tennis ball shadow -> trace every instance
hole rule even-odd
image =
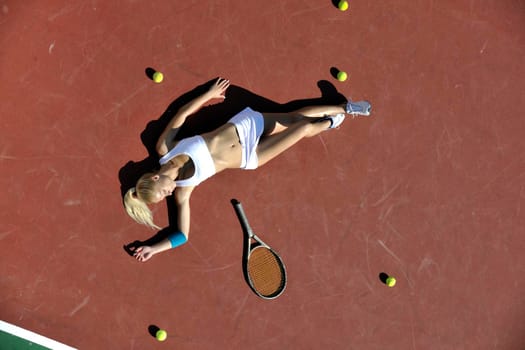
[[[147,77],[151,80],[153,80],[153,75],[156,71],[156,70],[150,67],[148,67],[145,69],[145,73]]]
[[[331,1],[334,7],[338,9],[339,9],[339,4],[340,0],[333,0]]]
[[[148,327],[148,331],[151,336],[155,338],[156,338],[156,333],[161,329],[157,326],[155,325],[151,325]]]
[[[335,67],[331,67],[330,69],[330,73],[333,78],[336,79],[337,79],[337,74],[342,71],[341,70]]]
[[[386,284],[387,279],[389,276],[389,275],[383,272],[382,271],[379,275],[379,277],[380,281],[384,284]]]

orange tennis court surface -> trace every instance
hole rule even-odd
[[[525,210],[525,81],[525,6],[520,0],[455,1],[351,1],[349,10],[341,13],[332,1],[55,1],[0,1],[0,116],[1,214],[0,319],[79,349],[447,349],[523,349],[525,345],[525,240],[523,233]],[[347,118],[342,127],[306,140],[257,171],[226,171],[200,185],[192,197],[192,229],[188,244],[138,264],[122,247],[149,239],[157,233],[132,222],[123,209],[121,193],[144,171],[156,163],[149,154],[170,107],[177,107],[201,85],[219,76],[232,80],[225,103],[206,107],[189,122],[188,134],[215,127],[247,104],[260,110],[284,111],[314,103],[336,103],[344,96],[372,101],[371,118]],[[242,231],[229,200],[240,199],[255,231],[282,255],[288,271],[288,286],[281,297],[270,301],[260,299],[249,289],[242,275]],[[168,204],[162,203],[154,207],[158,224],[168,226]],[[158,85],[147,77],[148,67],[164,72],[164,81]],[[149,333],[154,326],[168,330],[168,340],[159,342]],[[397,285],[390,289],[378,278],[382,272],[397,277]],[[339,83],[332,75],[336,68],[348,72],[348,80]]]

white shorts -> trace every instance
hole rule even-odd
[[[229,120],[228,122],[234,124],[236,128],[242,148],[241,164],[240,169],[256,169],[258,165],[258,159],[256,149],[264,129],[264,119],[262,114],[247,107]]]

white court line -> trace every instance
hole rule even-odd
[[[71,347],[50,339],[35,333],[0,320],[0,330],[5,332],[27,340],[33,343],[55,350],[78,350]]]

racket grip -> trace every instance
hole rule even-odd
[[[236,199],[232,199],[231,202],[234,208],[242,227],[243,231],[249,235],[251,237],[253,236],[253,232],[250,226],[241,203]]]

